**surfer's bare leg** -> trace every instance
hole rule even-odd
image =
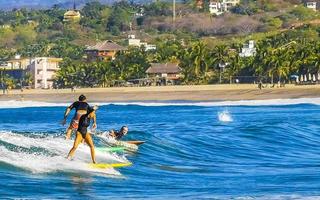
[[[93,143],[91,135],[88,133],[87,132],[85,140],[89,147],[90,147],[92,162],[95,163],[96,163],[95,158],[95,152],[94,143]]]
[[[71,138],[71,135],[73,130],[70,126],[67,130],[66,134],[66,138],[67,140]]]
[[[82,135],[78,132],[77,132],[73,147],[72,148],[69,153],[67,157],[67,159],[71,159],[73,157],[76,150],[78,146],[81,142],[83,138],[82,139]]]

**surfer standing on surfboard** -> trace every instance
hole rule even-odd
[[[78,146],[83,140],[87,143],[90,148],[91,156],[93,164],[94,163],[96,163],[95,158],[95,153],[94,144],[91,136],[88,132],[88,130],[87,130],[90,125],[91,120],[92,118],[93,124],[96,124],[96,116],[95,111],[99,108],[96,106],[94,106],[91,111],[86,114],[82,115],[79,120],[79,125],[77,129],[76,137],[74,143],[74,144],[67,157],[69,160],[73,157],[76,150]]]
[[[66,135],[66,139],[70,139],[71,135],[73,130],[77,129],[79,124],[79,120],[81,116],[90,112],[93,110],[86,101],[86,98],[83,94],[79,96],[79,101],[77,101],[72,104],[67,108],[65,112],[63,122],[62,120],[62,125],[65,125],[67,117],[72,109],[75,108],[76,112],[67,130]],[[96,123],[94,123],[92,127],[95,128],[96,128]]]

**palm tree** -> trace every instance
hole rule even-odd
[[[230,62],[228,66],[227,73],[228,71],[228,75],[230,78],[230,85],[232,82],[232,77],[236,76],[239,72],[241,69],[243,65],[243,62],[240,56],[238,55],[240,54],[236,54],[236,55],[230,57]]]
[[[179,56],[180,62],[180,66],[183,68],[184,78],[186,82],[193,82],[198,84],[201,83],[207,83],[209,77],[208,73],[213,63],[213,60],[210,54],[210,52],[208,48],[203,42],[199,41],[192,43],[192,45],[188,48],[183,51]]]
[[[213,61],[212,59],[213,66],[214,66],[219,69],[220,78],[219,83],[223,82],[222,81],[222,74],[225,67],[229,65],[229,59],[230,61],[228,47],[224,45],[220,45],[215,47],[212,53]]]

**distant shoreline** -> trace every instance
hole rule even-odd
[[[285,99],[310,98],[320,97],[320,85],[305,85],[303,86],[287,85],[283,88],[264,88],[260,91],[256,85],[250,84],[238,85],[215,85],[183,86],[170,86],[148,87],[129,87],[107,88],[86,88],[78,89],[74,92],[71,92],[71,89],[47,90],[34,89],[21,91],[19,90],[10,90],[8,94],[3,95],[1,90],[0,101],[7,101],[11,100],[22,101],[37,101],[55,103],[65,103],[75,101],[80,94],[85,94],[90,102],[119,102],[142,101],[228,101],[251,100]]]

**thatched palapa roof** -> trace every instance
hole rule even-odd
[[[177,65],[179,64],[173,63],[153,63],[152,62],[151,67],[148,68],[146,72],[148,74],[158,74],[165,73],[170,74],[179,73],[183,70]]]

